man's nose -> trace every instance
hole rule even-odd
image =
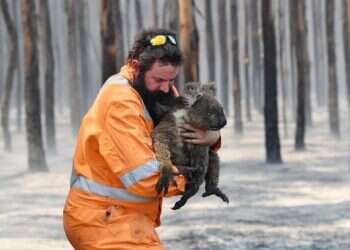
[[[160,89],[162,92],[167,93],[169,92],[170,86],[169,82],[165,82],[161,84]]]

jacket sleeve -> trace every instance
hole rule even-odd
[[[151,135],[148,130],[144,114],[144,108],[137,98],[131,98],[119,92],[117,101],[112,104],[107,111],[104,123],[104,128],[106,135],[104,139],[106,141],[100,144],[100,150],[103,156],[114,173],[120,180],[129,192],[137,195],[154,197],[158,195],[155,187],[159,177],[159,163],[156,159],[152,146],[152,140]],[[167,196],[171,196],[179,194],[184,191],[185,184],[185,180],[184,176],[176,176],[177,187],[170,184]]]

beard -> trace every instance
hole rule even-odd
[[[167,94],[161,91],[156,91],[152,92],[147,89],[144,82],[144,74],[140,74],[134,81],[132,87],[138,92],[142,99],[152,119],[155,127],[159,123],[162,118],[167,113],[171,110],[175,103],[175,96],[171,88]]]

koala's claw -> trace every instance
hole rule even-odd
[[[202,194],[202,197],[206,197],[211,195],[215,195],[221,198],[224,202],[229,203],[229,199],[228,198],[219,188],[217,188],[210,190],[206,190],[206,192]]]
[[[177,187],[177,184],[175,178],[174,178],[172,173],[166,173],[168,174],[163,174],[158,181],[156,185],[156,189],[158,193],[159,194],[163,192],[164,192],[164,196],[165,195],[168,193],[169,183]]]

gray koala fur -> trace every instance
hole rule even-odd
[[[184,92],[184,96],[176,97],[169,106],[168,110],[154,130],[153,135],[153,145],[157,159],[160,163],[160,171],[161,175],[156,187],[157,191],[167,193],[169,184],[171,183],[175,184],[174,177],[172,170],[173,165],[178,167],[180,174],[186,175],[186,184],[185,191],[179,201],[177,201],[173,209],[180,209],[187,201],[187,200],[197,193],[200,186],[205,180],[205,193],[201,196],[205,197],[214,194],[218,196],[225,202],[229,202],[228,198],[218,187],[220,165],[218,156],[216,152],[210,149],[210,146],[198,145],[184,142],[180,135],[178,125],[180,124],[187,123],[197,128],[208,130],[218,130],[222,128],[226,125],[226,119],[222,107],[212,94],[212,88],[206,85],[202,86],[211,90],[203,92],[197,88],[201,85],[199,84],[193,88],[193,92],[189,93]],[[163,105],[162,112],[166,110]],[[192,97],[192,101],[187,100]]]

